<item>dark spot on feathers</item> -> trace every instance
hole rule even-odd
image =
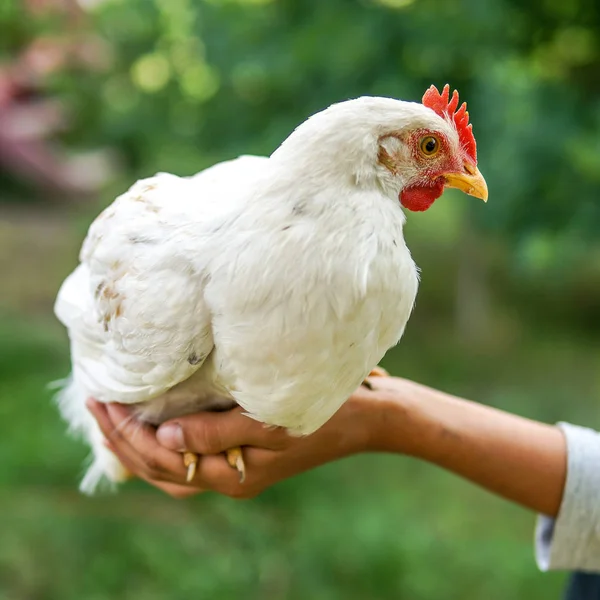
[[[284,227],[283,226],[282,231],[284,231],[289,230],[291,226],[289,225]]]
[[[394,246],[398,247],[397,246],[396,240],[393,240],[393,241]]]
[[[302,216],[306,211],[306,204],[303,200],[294,205],[292,209],[292,214],[296,216]]]
[[[190,365],[196,365],[200,363],[204,358],[203,356],[199,356],[195,353],[197,352],[192,352],[187,359]]]
[[[101,290],[100,298],[106,301],[114,300],[114,299],[118,298],[119,294],[117,293],[113,287],[108,287],[110,286],[106,285],[102,287],[102,292]]]
[[[158,242],[154,239],[150,238],[144,236],[136,235],[129,235],[129,241],[134,244],[155,244]]]

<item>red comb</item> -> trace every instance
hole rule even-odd
[[[465,101],[457,111],[459,100],[459,94],[455,89],[451,98],[449,97],[450,87],[446,83],[441,94],[433,84],[425,93],[422,100],[422,104],[431,109],[440,116],[452,120],[456,127],[461,144],[465,149],[468,155],[477,164],[476,143],[472,130],[472,126],[469,122],[469,115]]]

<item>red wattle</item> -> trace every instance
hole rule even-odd
[[[432,205],[434,201],[442,195],[444,188],[444,181],[440,180],[431,186],[416,186],[407,188],[402,190],[399,197],[402,206],[409,210],[416,212],[421,212],[427,210]]]

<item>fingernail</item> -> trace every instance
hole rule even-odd
[[[161,445],[173,450],[180,451],[185,451],[185,445],[183,433],[181,426],[177,423],[167,423],[159,427],[157,431],[157,439]]]
[[[93,411],[96,407],[96,401],[95,399],[90,397],[86,400],[85,404],[88,410]]]

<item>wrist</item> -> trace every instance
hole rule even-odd
[[[371,392],[365,412],[368,410],[368,433],[364,451],[398,453],[427,459],[427,453],[431,448],[434,433],[438,425],[435,417],[436,411],[431,409],[431,404],[435,402],[434,391],[412,382],[396,378],[388,378]]]
[[[340,446],[342,456],[347,456],[371,451],[372,424],[371,413],[371,402],[365,400],[362,394],[356,392],[343,406],[340,412],[345,416],[340,425],[336,428],[344,434],[342,436],[343,442]]]

